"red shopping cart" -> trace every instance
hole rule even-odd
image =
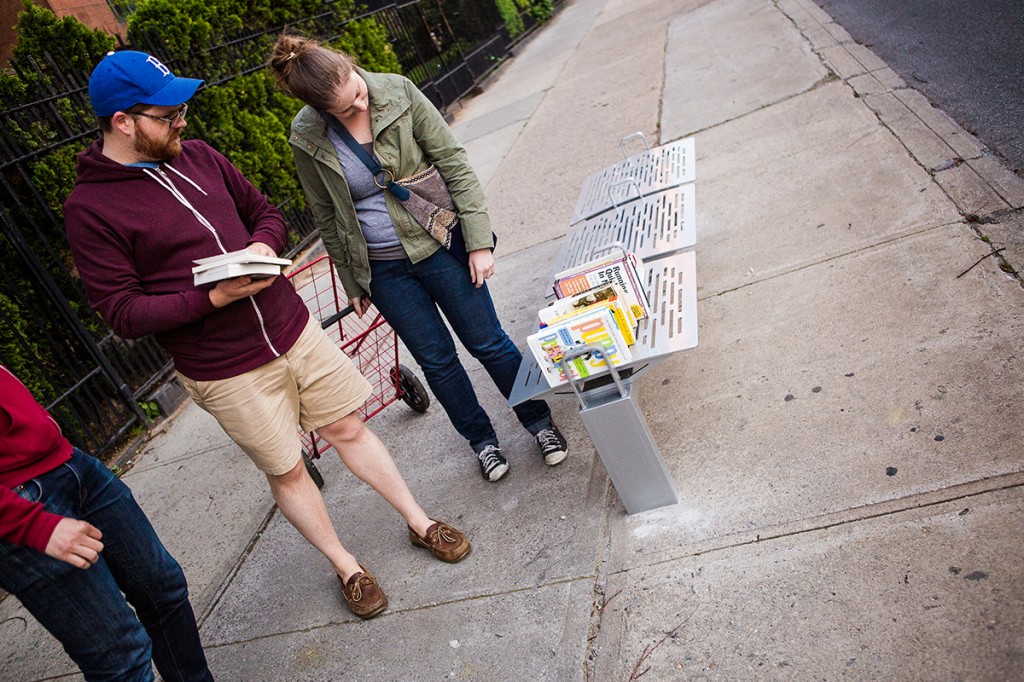
[[[371,395],[358,411],[365,422],[396,400],[402,400],[416,413],[424,413],[430,405],[430,399],[423,385],[413,371],[399,363],[397,334],[372,304],[362,317],[357,316],[337,278],[333,263],[328,256],[323,256],[287,275],[297,292],[328,335],[356,365],[373,387]],[[302,432],[301,439],[304,447],[303,458],[310,475],[319,487],[323,487],[323,479],[314,462],[330,446],[313,432]]]

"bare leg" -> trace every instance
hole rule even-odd
[[[363,423],[357,413],[352,413],[329,425],[317,429],[318,433],[337,450],[343,463],[360,479],[368,484],[396,509],[416,533],[423,537],[433,523],[414,499],[389,452],[381,441]]]
[[[273,497],[286,518],[300,533],[306,539],[330,560],[336,572],[346,581],[352,574],[362,570],[354,557],[343,547],[329,516],[321,493],[306,471],[304,464],[301,460],[292,470],[282,475],[267,475]]]

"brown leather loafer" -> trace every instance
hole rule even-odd
[[[426,536],[421,538],[413,529],[409,527],[409,540],[415,546],[429,549],[435,558],[448,563],[457,563],[470,553],[471,546],[465,534],[451,526],[442,522],[436,522],[427,529]]]
[[[368,571],[354,573],[346,583],[341,576],[337,576],[340,583],[345,601],[350,611],[359,618],[366,619],[372,618],[386,609],[388,605],[388,601],[376,578]]]

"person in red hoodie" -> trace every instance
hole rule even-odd
[[[119,336],[132,339],[152,334],[173,359],[180,381],[195,402],[211,414],[267,477],[274,499],[289,522],[332,562],[348,609],[363,619],[385,610],[388,600],[374,576],[341,544],[320,493],[302,464],[299,431],[315,431],[337,450],[345,466],[384,497],[406,520],[409,541],[442,561],[457,562],[470,552],[470,543],[463,532],[427,516],[412,495],[386,448],[359,418],[358,410],[373,390],[347,356],[327,337],[290,283],[280,276],[257,279],[244,276],[196,287],[192,271],[194,260],[245,249],[267,256],[279,254],[288,244],[287,228],[279,211],[223,156],[200,140],[181,140],[190,99],[203,81],[177,77],[154,57],[139,51],[109,52],[90,76],[89,93],[103,136],[77,158],[77,184],[64,205],[66,231],[75,262],[92,305]]]
[[[153,680],[152,662],[165,680],[201,682],[213,679],[207,665],[182,569],[164,547],[129,489],[99,461],[72,446],[55,422],[24,385],[5,367],[0,366],[0,587],[19,599],[24,606],[60,643],[88,680]]]

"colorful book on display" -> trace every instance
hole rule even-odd
[[[527,344],[550,386],[554,387],[568,382],[567,371],[573,379],[584,379],[607,371],[609,361],[614,367],[631,361],[631,354],[610,311],[606,307],[594,310],[588,310],[551,325],[528,337]],[[598,344],[604,348],[603,356],[593,353],[566,361],[563,356],[570,350],[582,344]]]
[[[604,257],[589,261],[574,268],[560,272],[555,275],[554,292],[558,299],[580,294],[606,285],[613,284],[621,288],[625,296],[625,301],[632,309],[634,317],[641,319],[650,317],[650,306],[644,285],[644,275],[643,264],[632,252],[624,256],[612,257]]]
[[[288,259],[261,255],[247,250],[240,250],[215,256],[194,260],[195,265],[192,269],[195,286],[216,282],[222,280],[247,275],[254,278],[274,277],[281,274],[281,267],[290,265],[292,261]]]
[[[604,308],[610,312],[627,346],[632,345],[636,339],[635,332],[638,321],[632,306],[626,303],[625,293],[619,286],[612,284],[558,300],[537,312],[542,328],[550,326],[580,313]]]

